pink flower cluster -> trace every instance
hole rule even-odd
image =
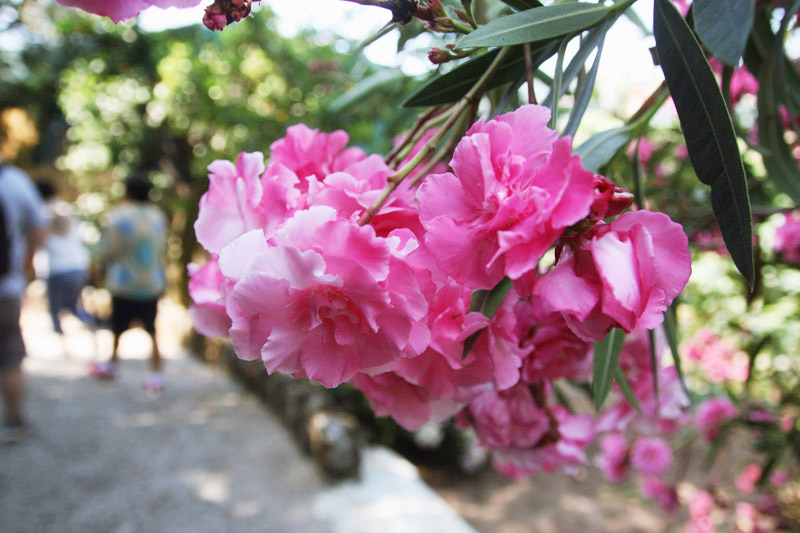
[[[784,223],[776,230],[773,247],[775,251],[781,253],[785,261],[792,264],[800,265],[800,211],[794,211],[785,215]]]
[[[99,15],[109,17],[115,22],[119,22],[137,16],[139,12],[153,6],[165,9],[170,7],[185,8],[197,6],[202,0],[58,0],[58,2],[66,6],[79,8],[85,11]]]
[[[684,345],[687,359],[700,365],[707,379],[714,383],[728,381],[743,382],[747,379],[749,371],[749,359],[747,355],[733,345],[718,337],[709,328],[703,328],[696,333],[693,338],[689,339]]]
[[[211,254],[210,262],[191,271],[192,315],[201,334],[230,336],[239,358],[261,359],[268,371],[308,377],[330,388],[348,382],[365,393],[377,415],[390,415],[408,430],[458,414],[459,423],[473,427],[482,445],[495,450],[495,464],[504,472],[516,475],[587,463],[584,450],[596,437],[596,420],[550,404],[553,379],[586,377],[590,370],[592,341],[602,339],[614,326],[627,330],[660,325],[663,311],[689,280],[690,260],[685,232],[665,215],[643,211],[629,212],[607,222],[630,206],[631,194],[581,167],[580,159],[571,153],[570,140],[547,128],[548,109],[530,104],[489,121],[476,122],[457,146],[448,172],[429,175],[417,190],[401,183],[366,226],[357,222],[386,186],[393,172],[380,157],[349,147],[345,132],[321,133],[302,125],[289,127],[286,137],[273,143],[268,166],[261,153],[241,154],[236,162],[216,161],[210,165],[210,190],[202,197],[195,227],[198,240]],[[514,284],[491,318],[470,308],[474,291],[493,288],[508,277]],[[539,265],[543,254],[555,246],[558,260],[548,273]],[[636,393],[645,406],[648,400],[643,385]],[[473,347],[465,354],[465,341],[477,334]],[[631,420],[630,412],[618,412],[617,420]],[[669,407],[669,393],[662,392],[661,402]],[[664,377],[663,391],[670,391],[669,378]],[[650,359],[648,351],[634,357]]]

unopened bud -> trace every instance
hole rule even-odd
[[[444,6],[440,0],[429,0],[427,3],[429,9],[433,17],[433,18],[442,17],[448,17],[447,13]]]
[[[428,53],[428,57],[432,64],[441,64],[449,61],[455,58],[447,51],[437,48],[432,48]]]

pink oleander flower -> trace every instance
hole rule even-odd
[[[675,486],[667,486],[662,479],[656,476],[644,476],[640,483],[640,493],[644,498],[653,499],[659,502],[663,509],[669,513],[674,512],[678,505],[678,496]]]
[[[519,339],[520,346],[529,353],[523,361],[522,378],[526,383],[540,383],[561,378],[577,379],[587,377],[592,371],[592,344],[577,337],[569,328],[560,313],[554,312],[544,300],[534,298],[530,300],[520,300],[515,304],[514,311],[517,317],[516,335]]]
[[[241,318],[249,325],[241,327],[251,340],[255,334],[267,337],[259,352],[269,372],[279,371],[313,379],[328,387],[334,387],[363,371],[374,373],[385,372],[395,359],[417,355],[426,349],[430,339],[428,330],[422,321],[427,312],[427,303],[409,267],[394,255],[387,240],[376,236],[371,226],[359,227],[351,221],[338,217],[332,208],[317,206],[294,214],[267,243],[262,231],[255,230],[236,239],[220,253],[220,266],[224,276],[237,280],[229,297],[239,307]]]
[[[796,264],[800,264],[800,211],[794,211],[784,215],[784,222],[776,231],[773,248],[776,252],[780,252],[787,263]]]
[[[703,435],[706,441],[713,441],[720,433],[724,422],[733,418],[737,415],[738,411],[736,407],[729,399],[722,397],[715,397],[705,400],[697,409],[695,415],[695,426]]]
[[[516,449],[523,449],[535,446],[549,430],[550,424],[547,413],[537,405],[531,392],[527,385],[522,384],[505,391],[498,391],[488,388],[469,403],[466,416],[474,429],[481,445],[491,449],[511,448]]]
[[[695,492],[690,501],[688,508],[690,516],[695,520],[698,520],[709,517],[715,506],[714,500],[711,494],[706,491],[700,490]]]
[[[513,112],[498,117],[486,123],[477,121],[457,146],[451,163],[454,173],[430,175],[418,190],[420,218],[426,231],[425,242],[442,270],[460,283],[472,289],[490,289],[506,276],[516,279],[535,268],[538,261],[568,227],[587,217],[593,199],[594,175],[582,168],[578,156],[571,156],[571,139],[557,139],[557,133],[545,127],[550,115],[548,108],[528,104]]]
[[[608,433],[598,439],[598,444],[600,449],[600,453],[595,459],[595,464],[603,473],[608,481],[614,483],[618,483],[624,480],[628,472],[628,447],[626,437],[621,433]]]
[[[746,466],[740,475],[735,478],[734,483],[737,489],[744,494],[750,494],[754,489],[756,484],[760,478],[763,470],[758,465],[750,463]]]
[[[341,171],[346,171],[347,167],[366,158],[366,154],[358,147],[345,148],[350,138],[345,131],[339,130],[329,133],[322,133],[303,124],[297,124],[288,128],[285,137],[273,142],[270,147],[270,163],[280,163],[295,173],[300,180],[299,189],[304,193],[308,190],[307,178],[312,176],[321,181],[330,174]]]
[[[401,426],[410,431],[418,429],[431,420],[438,422],[443,421],[457,413],[465,404],[454,401],[438,400],[425,389],[408,382],[393,372],[388,372],[372,376],[362,373],[356,374],[352,381],[353,385],[364,393],[370,403],[372,409],[376,416],[390,416]]]
[[[630,457],[630,463],[633,468],[642,473],[656,476],[660,476],[671,466],[673,458],[672,450],[667,442],[663,439],[656,437],[639,437],[634,443],[631,448]]]
[[[88,12],[103,16],[109,17],[116,23],[137,16],[139,12],[153,6],[165,9],[170,7],[185,8],[197,6],[202,0],[57,0],[63,5],[70,7],[76,7]]]
[[[629,333],[636,328],[651,329],[661,324],[665,309],[683,289],[687,282],[691,271],[691,259],[688,247],[688,240],[681,226],[664,214],[647,211],[627,212],[609,224],[600,223],[586,234],[573,239],[564,247],[554,268],[539,278],[534,288],[534,295],[543,298],[552,307],[563,314],[570,328],[584,340],[601,340],[612,327],[620,327]]]
[[[231,325],[231,318],[227,315],[223,294],[223,286],[225,279],[219,267],[218,257],[214,256],[200,268],[193,263],[188,265],[190,279],[188,284],[189,294],[193,301],[190,307],[189,312],[196,330],[203,335],[213,337],[227,335]]]
[[[554,406],[550,408],[557,424],[558,433],[557,440],[537,447],[525,449],[504,449],[496,450],[493,455],[493,464],[496,470],[505,475],[513,478],[517,478],[542,472],[552,472],[559,469],[568,473],[575,472],[576,467],[587,464],[585,450],[594,440],[596,433],[593,416],[586,414],[571,415],[564,407]]]

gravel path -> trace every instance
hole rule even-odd
[[[192,359],[165,338],[161,347],[166,356],[166,390],[159,398],[147,397],[140,384],[145,374],[149,343],[145,332],[134,330],[123,335],[121,378],[111,383],[95,381],[86,376],[87,365],[97,354],[108,356],[111,341],[109,332],[100,331],[94,336],[74,322],[68,323],[66,351],[50,327],[49,318],[32,297],[23,320],[29,355],[25,364],[28,386],[27,416],[34,430],[23,444],[0,447],[0,527],[3,532],[120,532],[147,531],[236,532],[240,531],[313,532],[331,531],[331,527],[312,514],[312,499],[327,488],[310,461],[303,457],[278,421],[253,398],[244,393],[223,374]],[[168,313],[161,313],[169,323],[159,324],[171,333],[187,325]]]

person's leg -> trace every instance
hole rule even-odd
[[[25,354],[25,350],[19,323],[20,313],[20,300],[16,298],[5,298],[0,300],[0,387],[5,408],[5,426],[22,426],[23,414],[24,388],[24,378],[21,364]]]
[[[144,328],[150,336],[152,341],[151,368],[152,372],[160,372],[162,369],[162,360],[157,340],[155,325],[155,321],[157,313],[158,297],[154,299],[140,302],[139,316],[138,317],[141,321]]]
[[[6,411],[5,414],[5,424],[8,426],[17,426],[23,424],[22,409],[24,398],[24,377],[21,365],[17,365],[16,367],[2,370],[0,370],[0,387],[2,391]]]
[[[49,309],[53,325],[54,331],[59,334],[63,333],[60,323],[59,312],[62,307],[61,304],[61,286],[58,275],[50,275],[46,282],[47,294]]]

